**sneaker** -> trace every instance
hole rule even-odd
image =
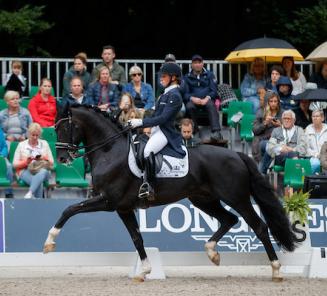
[[[34,198],[33,193],[30,191],[29,191],[25,194],[24,199],[29,199]]]

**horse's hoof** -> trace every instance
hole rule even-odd
[[[55,250],[56,244],[57,243],[52,243],[48,244],[45,244],[43,248],[43,253],[45,254],[51,252],[53,252]]]
[[[206,251],[209,258],[215,265],[220,265],[220,254],[216,251],[215,250],[216,243],[212,241],[206,243],[205,246]]]
[[[283,277],[279,276],[281,277],[274,277],[273,276],[272,281],[277,283],[278,282],[282,282],[283,281]]]
[[[145,276],[141,275],[140,275],[133,277],[133,282],[137,283],[141,283],[145,281]]]
[[[214,253],[216,254],[212,254],[211,257],[209,257],[212,262],[216,265],[219,266],[220,264],[220,254],[217,252]]]

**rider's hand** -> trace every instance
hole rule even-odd
[[[142,126],[143,124],[143,123],[142,119],[131,119],[127,122],[131,125],[132,128],[136,128]]]

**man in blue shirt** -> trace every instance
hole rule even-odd
[[[197,119],[196,115],[197,109],[201,108],[205,109],[208,113],[208,117],[210,122],[211,130],[211,138],[214,140],[221,140],[222,138],[220,131],[219,116],[215,106],[214,101],[218,96],[217,89],[217,81],[213,73],[205,69],[203,59],[200,55],[194,55],[192,58],[192,68],[190,72],[184,76],[183,91],[183,97],[187,112],[193,121],[195,126],[195,131],[197,128]]]

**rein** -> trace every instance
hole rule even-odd
[[[63,122],[68,120],[69,122],[70,143],[60,142],[56,142],[55,146],[57,150],[58,149],[66,149],[70,156],[74,159],[78,158],[83,157],[94,152],[117,139],[127,132],[131,131],[131,126],[129,125],[125,127],[120,131],[115,134],[110,136],[102,141],[88,145],[79,146],[74,144],[73,143],[73,136],[72,121],[72,117],[69,113],[68,117],[60,119],[55,125],[55,130],[57,130],[59,125]],[[90,149],[91,147],[95,147],[89,151],[82,153],[77,152],[82,149]]]

